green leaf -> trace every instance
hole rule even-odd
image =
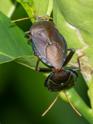
[[[53,13],[53,21],[55,22],[56,26],[61,33],[65,38],[67,42],[69,48],[70,47],[74,48],[72,47],[77,48],[82,48],[84,45],[81,40],[83,40],[79,38],[79,35],[77,29],[76,30],[73,26],[69,25],[69,24],[65,19],[63,15],[59,9],[58,2],[59,1],[54,0]],[[72,45],[75,44],[74,46]]]
[[[33,0],[34,5],[35,7],[36,15],[41,16],[49,15],[50,16],[52,10],[53,0]]]
[[[65,21],[66,19],[68,23],[80,29],[90,33],[93,34],[93,1],[91,0],[77,0],[79,1],[75,0],[69,0],[71,1],[65,0],[57,0],[57,5],[58,3],[59,8],[65,19]]]
[[[86,111],[86,115],[83,114],[86,119],[91,123],[93,123],[93,119],[92,121],[93,115],[93,79],[93,43],[93,1],[91,0],[78,0],[80,1],[74,0],[69,0],[71,1],[65,0],[54,0],[53,13],[53,19],[58,29],[63,35],[67,41],[68,46],[69,48],[71,47],[76,49],[76,57],[79,56],[83,56],[80,58],[81,72],[82,73],[87,85],[89,89],[88,90],[89,99],[90,99],[91,108],[89,111],[90,115],[89,116],[87,115],[88,111]],[[73,97],[72,93],[70,90],[69,95],[71,95]],[[81,114],[83,111],[80,108]],[[89,119],[89,118],[91,115],[91,119]],[[74,66],[74,62],[73,60],[73,64]],[[76,108],[78,108],[77,105]],[[74,95],[76,96],[75,93]],[[78,99],[77,102],[79,101]],[[73,99],[72,101],[74,101]]]
[[[56,25],[59,30],[64,36],[67,41],[68,45],[68,47],[72,47],[76,48],[76,52],[77,56],[79,56],[84,55],[84,56],[80,58],[82,74],[83,74],[86,81],[89,83],[92,77],[91,72],[92,72],[93,64],[93,56],[92,58],[93,52],[93,18],[93,13],[92,15],[93,9],[93,2],[88,0],[80,0],[82,1],[72,0],[69,1],[65,0],[54,0],[53,15],[54,18],[53,18]],[[87,71],[86,69],[87,67]]]
[[[1,13],[0,14],[0,64],[3,63],[12,61],[23,56],[31,55],[32,51],[31,53],[31,48],[27,43],[27,39],[25,38],[25,34],[13,23],[11,23],[11,22],[6,16]]]
[[[17,2],[19,2],[24,8],[29,16],[29,17],[38,16],[43,16],[48,15],[49,17],[52,11],[53,4],[53,0],[17,0]],[[33,22],[33,19],[32,20]]]
[[[89,84],[89,86],[88,95],[90,99],[90,103],[93,110],[93,79],[92,79]]]
[[[74,0],[70,0],[69,2],[66,0],[57,0],[59,1],[54,0],[54,20],[57,26],[60,31],[65,37],[67,40],[68,45],[75,48],[80,49],[84,52],[81,53],[85,53],[85,54],[88,58],[88,60],[89,64],[93,66],[93,56],[92,58],[93,52],[93,42],[92,44],[93,38],[93,8],[93,1],[91,0],[79,0],[81,1]]]
[[[34,17],[35,13],[34,8],[33,0],[17,0],[17,2],[19,2],[23,7],[26,11],[28,15],[31,19],[33,21],[34,21]]]
[[[2,12],[9,17],[11,17],[12,14],[15,9],[16,5],[16,4],[15,0],[13,4],[13,1],[9,0],[0,0],[0,11]]]

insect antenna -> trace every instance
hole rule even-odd
[[[34,17],[36,16],[29,17],[25,17],[20,19],[12,20],[11,22],[13,23],[26,20],[34,18],[36,18],[36,20],[48,20],[46,21],[51,20],[53,20],[53,18],[49,16],[45,15],[47,16],[40,16]]]
[[[41,117],[45,116],[54,105],[58,99],[59,97],[59,96],[58,94],[49,106],[43,113],[41,116],[43,116]]]
[[[26,20],[33,18],[34,17],[25,17],[23,18],[10,21],[13,23]]]
[[[67,99],[69,103],[72,108],[76,113],[77,115],[82,116],[80,112],[77,110],[68,97],[67,93],[64,91],[63,92]]]

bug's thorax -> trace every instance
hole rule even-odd
[[[61,67],[60,69],[52,68],[52,72],[55,73],[59,73],[64,71],[64,68]]]

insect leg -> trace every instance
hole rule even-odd
[[[64,95],[65,95],[70,105],[76,113],[77,115],[82,116],[81,113],[77,110],[68,97],[67,93],[64,91]]]
[[[80,58],[81,58],[85,55],[83,54],[80,56],[78,56],[77,61],[79,69],[80,71],[81,69]]]
[[[18,22],[26,20],[33,18],[34,18],[34,16],[32,17],[25,17],[20,19],[12,20],[12,23]]]
[[[39,72],[51,72],[52,69],[50,68],[40,68],[39,65],[40,59],[38,58],[36,65],[35,70]]]
[[[52,71],[52,69],[50,68],[39,68],[39,72],[43,72],[47,73]]]
[[[39,65],[40,59],[38,58],[35,68],[35,71],[39,71]]]
[[[56,102],[58,100],[59,96],[58,94],[49,106],[44,112],[42,115],[42,117],[46,115]]]
[[[70,51],[66,58],[65,62],[64,62],[63,66],[67,65],[67,64],[71,59],[75,52],[76,51],[72,48],[66,50],[69,51]]]

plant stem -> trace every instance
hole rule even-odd
[[[88,107],[89,106],[85,104],[85,103],[75,90],[76,89],[72,88],[70,89],[65,91],[67,96],[68,97],[70,101],[76,109],[80,112],[82,116],[84,116],[85,119],[88,120],[89,123],[92,124],[93,124],[93,113],[92,109]],[[63,98],[62,92],[61,94],[60,92],[60,97]]]
[[[51,14],[52,9],[53,11],[53,0],[49,0],[48,10],[47,11],[47,15],[50,16]]]

